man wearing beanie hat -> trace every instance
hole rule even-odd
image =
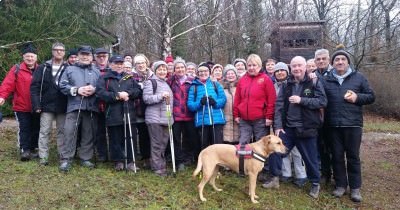
[[[77,57],[78,53],[77,49],[70,49],[68,52],[67,56],[67,60],[66,64],[68,65],[72,65],[76,63],[77,61]]]
[[[48,165],[50,136],[53,126],[53,121],[56,122],[57,135],[56,136],[58,148],[61,148],[65,143],[64,129],[65,115],[67,104],[67,96],[60,91],[58,87],[61,75],[63,74],[67,65],[64,63],[65,47],[62,43],[57,42],[52,45],[52,59],[46,61],[44,64],[40,65],[34,73],[30,89],[31,95],[33,112],[40,114],[39,150],[40,165]]]
[[[325,113],[325,122],[329,128],[329,134],[332,144],[333,172],[336,188],[333,192],[334,196],[339,197],[343,196],[348,186],[350,187],[350,199],[355,202],[360,202],[362,199],[360,191],[362,181],[361,180],[360,146],[362,137],[363,117],[362,105],[372,104],[375,100],[375,96],[374,92],[370,87],[367,79],[358,71],[351,68],[350,65],[351,61],[349,53],[342,49],[339,49],[333,53],[331,62],[333,69],[325,76],[323,81],[328,99],[328,104]]]
[[[247,69],[247,64],[246,60],[241,58],[238,58],[234,60],[233,64],[237,70],[237,71],[239,78],[243,76],[246,73]]]
[[[32,44],[29,43],[23,47],[22,54],[23,62],[15,65],[11,68],[5,77],[0,87],[0,106],[4,104],[6,99],[12,94],[13,94],[12,110],[14,111],[19,125],[18,140],[19,140],[20,156],[21,161],[27,161],[37,156],[35,149],[38,148],[39,119],[38,115],[32,112],[30,89],[33,73],[38,68],[36,50]]]
[[[94,164],[90,161],[93,157],[95,136],[97,132],[97,115],[99,111],[99,107],[95,93],[97,81],[100,76],[99,70],[92,64],[93,58],[93,51],[91,46],[83,45],[78,50],[78,57],[79,61],[74,65],[67,67],[61,77],[59,86],[62,93],[68,96],[68,100],[64,130],[65,136],[65,143],[64,147],[60,149],[60,163],[59,170],[62,172],[68,172],[72,165],[72,161],[75,155],[76,150],[78,126],[81,126],[81,133],[80,146],[78,154],[81,166],[88,168],[94,168]]]

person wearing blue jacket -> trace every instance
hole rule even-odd
[[[209,145],[219,143],[223,143],[223,127],[226,121],[225,120],[223,109],[226,102],[226,97],[222,85],[217,82],[212,81],[210,78],[210,69],[205,62],[198,66],[197,78],[192,83],[192,85],[189,90],[187,105],[189,109],[195,113],[195,127],[197,128],[200,135],[201,143],[201,149],[203,149]]]

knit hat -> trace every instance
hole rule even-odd
[[[209,71],[210,73],[211,71],[211,70],[208,64],[206,63],[208,62],[201,62],[196,70],[196,74],[198,70],[200,67],[206,67]]]
[[[167,65],[167,63],[161,60],[157,61],[155,61],[152,66],[152,69],[154,73],[155,73],[158,68],[162,65],[168,66]]]
[[[67,57],[68,58],[72,55],[77,55],[78,53],[77,49],[73,48],[74,49],[70,49],[68,52]]]
[[[238,70],[234,67],[235,66],[231,64],[227,64],[224,69],[223,72],[223,77],[225,78],[228,71],[232,70],[235,74],[237,76],[238,76],[237,71]]]
[[[284,70],[288,73],[286,74],[289,74],[289,70],[287,64],[286,64],[282,62],[279,62],[275,64],[274,67],[274,72],[278,71],[279,70]]]
[[[235,67],[236,63],[241,62],[243,63],[246,69],[247,69],[247,64],[246,60],[241,58],[238,58],[234,60],[233,64]]]
[[[185,60],[180,57],[178,57],[173,61],[174,63],[174,70],[175,68],[178,63],[182,63],[185,67],[186,69],[187,66]],[[167,61],[166,63],[168,63]]]
[[[186,64],[187,68],[189,66],[194,66],[196,70],[197,68],[197,64],[196,64],[192,62],[187,62]]]
[[[223,72],[224,68],[221,64],[216,64],[212,67],[211,72],[212,73],[213,73],[215,69],[219,67],[219,69],[220,67]]]
[[[141,62],[145,62],[148,67],[150,64],[150,63],[147,57],[143,54],[137,54],[136,56],[135,54],[134,60],[133,58],[134,64]]]
[[[172,62],[174,62],[173,56],[172,55],[168,55],[165,59],[166,64],[167,63]]]
[[[340,44],[336,47],[336,51],[332,54],[331,63],[332,66],[336,56],[341,55],[345,56],[347,59],[349,64],[351,64],[351,61],[349,52],[347,52],[344,48],[346,47],[342,44]]]
[[[25,53],[30,53],[37,54],[37,51],[35,47],[30,43],[26,44],[25,44],[22,49],[22,55],[27,54]]]

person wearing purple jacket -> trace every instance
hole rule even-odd
[[[197,157],[200,151],[200,145],[198,137],[194,123],[194,113],[189,110],[186,103],[188,96],[189,89],[194,79],[186,74],[186,64],[184,60],[178,57],[174,62],[174,73],[167,81],[171,88],[173,93],[173,111],[174,119],[173,132],[175,143],[174,141],[174,146],[178,170],[184,170],[185,166],[191,163],[194,157]]]

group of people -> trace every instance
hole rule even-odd
[[[137,171],[134,154],[138,150],[143,161],[141,167],[149,168],[159,176],[167,176],[167,148],[172,136],[178,171],[195,162],[200,151],[212,143],[244,144],[256,141],[271,132],[280,137],[288,149],[287,154],[271,154],[264,168],[271,176],[262,186],[266,188],[279,188],[279,182],[292,179],[291,163],[293,159],[297,185],[303,186],[307,180],[311,182],[310,196],[318,198],[321,182],[329,183],[333,176],[336,187],[332,194],[338,197],[343,196],[349,186],[352,201],[361,201],[361,183],[360,148],[363,122],[362,106],[374,102],[375,96],[365,77],[351,66],[351,55],[342,48],[334,52],[331,59],[328,50],[320,49],[315,52],[315,57],[307,61],[304,57],[295,56],[288,65],[273,59],[261,60],[260,56],[252,54],[246,59],[238,58],[225,66],[211,62],[203,62],[198,65],[170,55],[163,60],[150,61],[144,54],[111,56],[106,49],[100,48],[94,50],[89,46],[82,46],[75,50],[70,50],[65,61],[65,46],[58,42],[52,45],[52,58],[38,66],[36,50],[31,44],[23,48],[23,62],[12,67],[0,86],[0,106],[13,93],[13,110],[19,125],[18,136],[21,160],[26,161],[38,155],[40,165],[48,165],[50,133],[54,119],[56,123],[57,154],[60,160],[59,169],[65,172],[69,171],[76,153],[82,167],[94,168],[94,161],[113,161],[115,170]]]

